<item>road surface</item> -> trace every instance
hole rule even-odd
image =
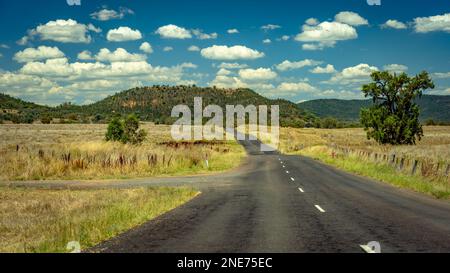
[[[405,190],[398,189],[386,184],[346,173],[308,158],[259,152],[259,143],[255,141],[243,141],[249,156],[247,162],[238,169],[222,174],[210,176],[195,176],[183,178],[168,178],[142,179],[101,183],[79,182],[40,183],[40,186],[60,186],[85,187],[89,185],[93,187],[131,187],[145,185],[190,185],[203,193],[191,201],[159,217],[88,250],[92,252],[363,252],[360,246],[372,241],[380,242],[381,252],[450,252],[450,203]]]

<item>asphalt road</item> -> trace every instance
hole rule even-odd
[[[380,242],[381,252],[450,252],[450,202],[438,200],[411,191],[398,189],[386,184],[346,173],[308,158],[259,152],[259,143],[255,141],[242,141],[249,155],[246,163],[237,169],[218,175],[124,180],[116,181],[88,181],[12,182],[15,186],[66,188],[116,188],[146,186],[176,186],[187,185],[199,190],[203,193],[186,204],[140,226],[86,251],[95,252],[364,252],[360,246],[372,241]]]
[[[165,178],[111,183],[110,186],[125,187],[140,185],[192,185],[203,193],[187,204],[176,209],[89,250],[93,252],[362,252],[360,245],[373,241],[380,242],[381,252],[450,252],[450,202],[442,201],[343,172],[304,157],[279,155],[275,153],[260,153],[258,142],[244,141],[244,145],[249,154],[248,160],[241,168],[221,175],[180,178]]]

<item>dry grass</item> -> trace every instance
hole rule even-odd
[[[245,155],[243,148],[234,141],[212,142],[195,142],[175,143],[171,141],[170,126],[146,124],[142,126],[149,134],[147,140],[140,146],[125,145],[120,143],[104,142],[104,135],[107,125],[82,125],[78,124],[50,125],[0,125],[0,180],[80,179],[124,178],[169,175],[184,175],[226,170],[238,166]],[[205,160],[208,160],[208,167]]]
[[[447,173],[450,162],[450,127],[440,126],[424,127],[424,137],[415,145],[401,145],[397,146],[387,145],[379,145],[375,141],[367,139],[364,130],[359,128],[345,129],[304,129],[282,128],[280,135],[280,150],[285,153],[292,154],[300,154],[316,158],[324,162],[354,173],[371,177],[401,187],[412,189],[419,192],[427,193],[439,198],[448,198],[450,194],[450,181]],[[415,172],[411,174],[416,161],[417,165]],[[394,154],[396,159],[392,160]]]
[[[367,140],[365,131],[359,128],[341,129],[307,129],[281,128],[280,137],[281,141],[280,150],[286,153],[292,153],[300,150],[303,148],[320,145],[336,145],[340,147],[345,147],[369,152],[388,153],[395,154],[399,157],[404,157],[428,160],[435,162],[442,162],[450,160],[450,126],[429,126],[424,128],[424,132],[425,136],[415,145],[401,145],[397,146],[387,145],[379,145],[373,140]]]
[[[198,193],[188,188],[148,188],[109,190],[58,190],[7,188],[0,188],[0,252],[67,252],[66,247],[68,242],[73,241],[80,242],[82,249],[93,246],[124,231],[140,224],[180,205],[194,197]]]

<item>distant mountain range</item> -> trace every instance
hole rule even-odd
[[[333,117],[345,121],[358,121],[359,117],[360,109],[364,107],[369,107],[372,103],[371,99],[365,100],[350,100],[328,99],[320,99],[316,100],[312,100],[298,103],[298,106],[303,109],[309,111],[322,118],[325,117]],[[450,122],[450,96],[430,95],[423,95],[421,98],[416,100],[421,109],[420,120],[425,121],[431,119],[435,121]]]
[[[171,110],[175,105],[184,104],[193,109],[194,97],[203,97],[203,107],[210,104],[220,105],[225,111],[225,105],[280,105],[280,125],[293,127],[316,126],[319,118],[332,117],[348,123],[358,122],[360,109],[371,105],[371,100],[349,100],[327,99],[313,100],[295,104],[289,101],[280,99],[274,100],[266,98],[249,89],[225,89],[209,87],[204,88],[193,86],[154,86],[135,88],[117,93],[95,103],[83,106],[65,103],[55,107],[44,106],[29,102],[0,93],[0,122],[29,123],[46,120],[70,123],[101,123],[106,122],[115,115],[137,114],[141,120],[165,124],[172,124],[177,119],[171,117]],[[435,121],[450,122],[450,96],[425,95],[417,101],[421,108],[421,121],[432,119]]]
[[[302,127],[307,124],[312,124],[316,117],[312,114],[303,110],[290,101],[280,99],[272,100],[264,97],[249,89],[225,89],[208,87],[204,88],[193,86],[153,86],[135,88],[117,93],[93,104],[81,106],[66,103],[56,107],[43,106],[21,100],[4,94],[0,94],[0,120],[11,121],[18,123],[29,123],[49,116],[53,119],[58,119],[64,122],[105,122],[115,115],[119,114],[123,115],[131,113],[137,114],[141,120],[169,124],[177,119],[171,117],[171,111],[174,105],[184,104],[193,109],[194,97],[203,97],[203,107],[210,104],[220,105],[225,111],[225,105],[280,105],[280,122],[282,126]]]

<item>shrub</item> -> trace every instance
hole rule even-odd
[[[139,129],[139,119],[132,113],[123,120],[117,117],[112,119],[109,124],[107,130],[105,137],[107,141],[120,141],[125,144],[128,143],[135,145],[142,143],[145,139],[147,135],[146,131],[142,129]]]

